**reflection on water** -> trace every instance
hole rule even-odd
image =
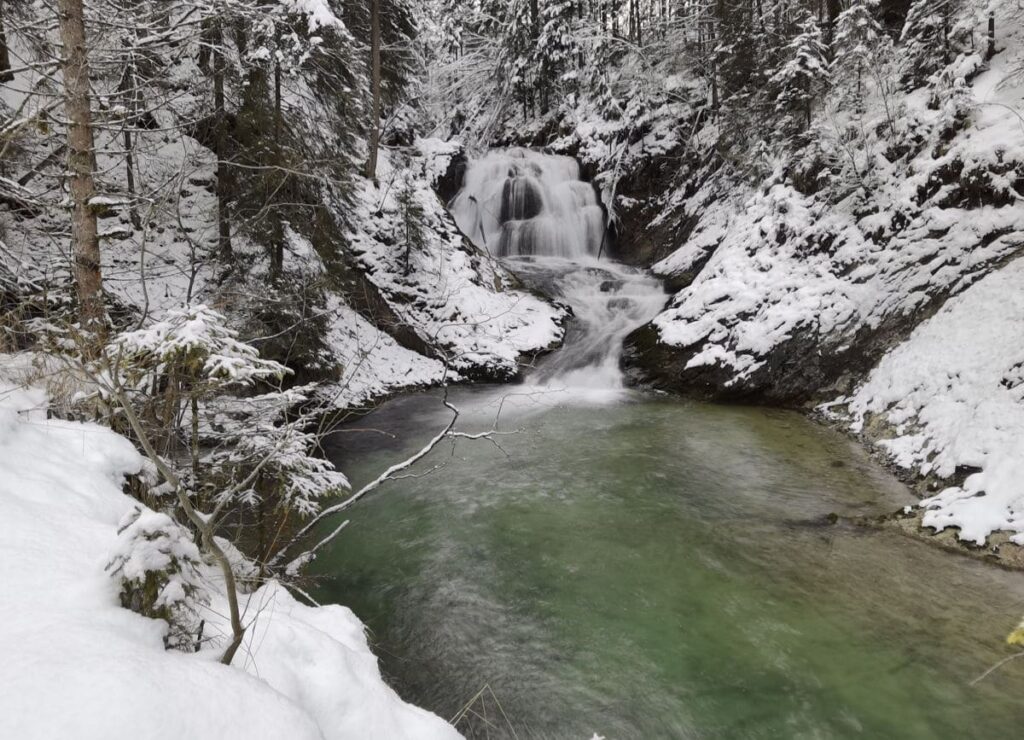
[[[612,406],[572,405],[555,394],[524,395],[502,409],[499,429],[522,431],[497,438],[500,448],[481,440],[437,449],[418,469],[448,463],[428,476],[393,482],[351,511],[352,524],[318,562],[320,597],[348,604],[370,626],[385,672],[402,696],[450,719],[486,685],[491,691],[458,726],[472,737],[612,738],[947,738],[1017,737],[1024,717],[1024,664],[1013,663],[975,687],[968,682],[1007,652],[1001,640],[1024,610],[1022,576],[995,570],[889,533],[827,524],[830,512],[845,516],[888,512],[909,501],[909,494],[847,440],[788,412],[715,407],[635,394]],[[357,485],[415,449],[447,419],[435,393],[398,399],[358,424],[397,435],[337,434],[331,453]],[[501,399],[516,388],[456,391],[467,432],[490,427]]]

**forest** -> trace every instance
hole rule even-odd
[[[1024,641],[1024,200],[1024,7],[1016,0],[0,0],[0,568],[7,597],[0,609],[0,738],[354,738],[1008,737],[1021,725]]]

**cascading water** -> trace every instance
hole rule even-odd
[[[570,157],[543,154],[524,149],[512,149],[492,152],[471,163],[466,172],[462,189],[450,207],[460,229],[480,247],[498,257],[541,256],[574,259],[598,254],[605,228],[603,212],[592,186],[580,180],[578,163]]]
[[[529,382],[536,386],[599,390],[620,389],[623,384],[619,364],[622,342],[628,333],[652,318],[665,304],[661,284],[647,274],[601,258],[606,234],[604,214],[592,185],[581,180],[577,162],[572,158],[519,149],[493,151],[469,164],[462,188],[449,207],[460,228],[478,247],[515,264],[515,269],[522,277],[547,285],[572,307],[575,317],[563,348],[540,367]]]

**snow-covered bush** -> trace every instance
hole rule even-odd
[[[200,575],[201,560],[199,551],[190,533],[166,514],[137,506],[123,516],[118,529],[117,547],[105,569],[120,582],[120,598],[122,606],[147,617],[165,620],[169,625],[165,647],[191,651],[196,637],[197,606],[210,600]]]
[[[235,520],[245,525],[240,534],[243,548],[258,563],[265,563],[273,547],[300,522],[316,514],[327,499],[349,488],[348,480],[329,461],[316,455],[320,436],[305,429],[309,418],[288,419],[289,412],[308,401],[307,387],[242,399],[223,398],[212,401],[209,406],[215,412],[205,437],[215,445],[199,462],[200,479],[195,482],[199,498],[213,506],[215,511],[230,511]]]
[[[237,332],[229,328],[223,315],[203,304],[169,311],[166,318],[146,328],[124,333],[114,338],[109,353],[117,370],[122,370],[130,380],[155,380],[160,374],[181,383],[218,385],[250,385],[260,380],[281,379],[289,370],[278,363],[261,359],[255,347],[238,340]]]
[[[240,340],[221,314],[201,305],[170,311],[166,318],[145,328],[121,334],[111,341],[101,379],[116,412],[164,480],[155,492],[175,495],[179,509],[199,533],[203,548],[219,566],[228,595],[233,637],[221,660],[229,664],[245,633],[237,597],[236,563],[221,544],[220,529],[227,518],[237,523],[236,536],[246,540],[239,549],[258,562],[264,559],[274,543],[300,525],[300,520],[319,511],[320,499],[347,486],[347,480],[328,463],[315,457],[317,437],[303,430],[308,418],[287,419],[293,407],[308,400],[301,391],[274,391],[246,399],[230,395],[233,391],[284,378],[286,367],[261,357],[254,347]],[[159,598],[151,604],[144,599],[148,609],[165,605]],[[144,590],[155,588],[143,580]]]

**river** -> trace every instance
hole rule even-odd
[[[559,188],[583,210],[593,207],[581,186],[558,184],[576,174],[568,164],[515,153],[509,161],[492,160],[470,199],[452,206],[462,228],[515,262],[528,281],[544,285],[573,306],[576,316],[564,349],[547,358],[520,386],[451,388],[449,398],[461,411],[459,430],[498,432],[491,439],[446,441],[402,479],[391,482],[350,511],[351,524],[315,564],[319,597],[349,605],[368,626],[386,676],[404,698],[454,720],[467,737],[605,738],[994,738],[1019,736],[1024,722],[1024,661],[1009,664],[974,686],[970,681],[1009,652],[1002,640],[1024,612],[1022,577],[948,554],[897,533],[849,524],[848,519],[889,513],[914,500],[910,493],[849,439],[789,411],[705,405],[623,388],[617,357],[623,335],[655,313],[665,299],[648,276],[597,258],[591,210],[577,220],[578,238],[540,224],[502,222],[548,218],[558,208],[550,193]],[[397,398],[330,438],[329,454],[357,486],[418,449],[451,418],[437,390]],[[493,222],[471,212],[496,199]],[[520,177],[529,166],[537,188]],[[494,186],[505,175],[514,186]]]

